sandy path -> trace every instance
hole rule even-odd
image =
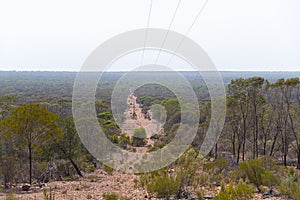
[[[132,92],[127,99],[128,107],[124,114],[125,114],[126,118],[126,119],[120,126],[122,130],[122,132],[128,134],[126,135],[132,136],[133,134],[134,129],[141,127],[144,127],[146,131],[147,139],[147,145],[152,145],[155,143],[149,138],[153,135],[159,133],[162,127],[162,125],[155,120],[151,119],[151,120],[145,118],[144,114],[142,113],[142,109],[140,104],[137,103],[137,96],[136,98]],[[140,150],[137,151],[140,152]],[[141,151],[144,152],[144,151],[145,150]]]

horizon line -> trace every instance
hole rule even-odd
[[[215,70],[217,71],[210,70],[212,71],[205,70],[201,71],[193,70],[173,70],[175,71],[169,70],[161,70],[163,71],[156,70],[152,71],[148,70],[149,71],[144,70],[146,71],[131,71],[133,72],[300,72],[300,70]],[[99,72],[97,71],[79,71],[61,70],[0,70],[0,72],[51,72],[60,73],[58,72],[64,73],[62,72],[77,73],[84,72],[84,73],[88,72],[90,73]],[[104,73],[123,73],[130,72],[130,71],[104,71]]]

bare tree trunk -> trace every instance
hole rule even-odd
[[[233,133],[232,140],[232,153],[234,157],[236,155],[236,151],[235,153],[236,149],[235,144],[236,135],[237,134]]]
[[[66,152],[61,146],[60,148],[61,150],[71,163],[75,170],[79,176],[83,177],[83,175],[80,170],[79,168],[73,160]]]
[[[28,146],[29,152],[29,184],[33,183],[32,182],[32,147],[30,142]]]
[[[280,127],[277,127],[277,131],[275,135],[274,139],[272,143],[271,149],[269,155],[271,158],[273,155],[273,151],[274,153],[275,146],[277,139],[278,136],[280,132],[280,128],[279,130]]]
[[[237,163],[239,163],[240,157],[240,152],[241,146],[239,142],[238,146],[237,155]]]
[[[300,145],[298,146],[297,155],[297,169],[300,169]]]
[[[219,158],[218,157],[218,143],[216,143],[215,146],[215,159]]]

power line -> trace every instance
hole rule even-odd
[[[180,42],[175,51],[173,52],[171,57],[166,66],[168,66],[173,59],[176,53],[179,49],[186,38],[187,36],[190,32],[197,21],[199,17],[205,8],[208,3],[209,0],[205,0],[207,1],[205,2],[200,10],[197,15],[193,22]]]
[[[158,53],[157,57],[156,58],[155,64],[157,64],[159,57],[161,53],[162,49],[163,48],[166,41],[169,33],[174,21],[176,15],[179,7],[180,7],[181,1],[182,0],[179,0],[176,8],[172,18],[166,34],[163,41]]]
[[[144,53],[146,45],[146,43],[148,35],[148,31],[150,22],[151,14],[152,10],[153,0],[150,0],[150,6],[148,18],[147,23],[146,32],[145,36],[143,49],[142,51],[141,66],[143,65]]]

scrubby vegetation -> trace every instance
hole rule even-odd
[[[143,188],[148,192],[148,196],[167,199],[174,198],[195,198],[202,199],[206,198],[225,199],[250,199],[257,195],[268,197],[272,196],[295,199],[300,199],[300,186],[298,177],[300,165],[300,119],[300,79],[291,77],[267,80],[263,77],[226,78],[227,96],[227,111],[225,125],[219,140],[209,154],[203,157],[199,156],[199,150],[210,123],[210,111],[211,105],[208,101],[209,95],[202,79],[190,73],[185,74],[197,94],[200,106],[199,111],[199,126],[197,134],[193,142],[186,152],[171,165],[158,171],[140,175],[140,180],[135,181],[133,188]],[[0,87],[0,190],[7,192],[7,199],[16,197],[10,193],[12,188],[21,183],[38,184],[56,180],[67,181],[73,181],[100,168],[104,169],[106,175],[113,176],[114,172],[112,168],[102,165],[83,146],[77,133],[71,110],[72,103],[71,98],[73,74],[65,74],[66,79],[61,80],[49,75],[44,81],[39,76],[27,75],[22,78],[1,75]],[[162,132],[152,135],[150,146],[146,141],[146,129],[141,127],[134,130],[131,137],[122,131],[111,112],[110,103],[111,92],[116,81],[122,75],[117,73],[106,77],[103,85],[99,85],[100,90],[96,94],[95,108],[99,124],[110,141],[123,149],[134,152],[142,148],[149,152],[164,148],[175,137],[181,122],[181,111],[178,99],[170,90],[155,84],[149,84],[139,88],[135,92],[138,103],[142,104],[142,111],[147,119],[152,119],[149,110],[153,107],[153,116],[159,122],[165,122]],[[103,199],[127,199],[114,193],[103,194]],[[45,191],[45,199],[55,199],[51,191]],[[92,199],[93,195],[86,193],[86,199]],[[180,88],[180,84],[175,82],[175,86]],[[166,112],[160,112],[163,106]]]

